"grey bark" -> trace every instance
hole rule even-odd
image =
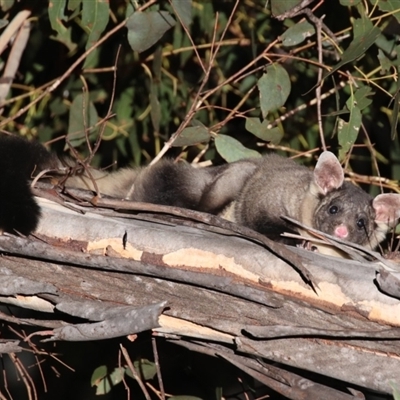
[[[74,205],[72,209],[41,199],[43,215],[36,237],[20,238],[9,235],[0,237],[0,273],[7,285],[0,289],[2,303],[43,311],[49,315],[49,319],[24,319],[0,314],[4,321],[37,326],[37,333],[44,340],[92,340],[121,336],[148,329],[181,345],[223,358],[291,398],[329,398],[345,399],[353,396],[306,380],[285,370],[285,365],[328,376],[359,386],[388,393],[392,391],[391,382],[399,383],[400,357],[400,301],[386,294],[377,287],[376,271],[383,270],[390,274],[399,268],[391,261],[353,261],[330,257],[276,243],[270,243],[214,217],[165,207],[135,204],[130,214],[115,209],[115,203],[101,200],[107,208],[97,209],[87,203],[85,207]],[[76,325],[51,318],[56,310],[86,319],[85,323]],[[276,385],[277,376],[285,383]],[[70,336],[70,332],[79,332],[80,336]]]

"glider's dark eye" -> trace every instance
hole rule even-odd
[[[359,229],[364,229],[366,225],[365,223],[365,219],[364,218],[360,218],[357,222],[357,225]]]
[[[331,206],[329,209],[329,213],[332,214],[337,214],[339,210],[337,206]]]

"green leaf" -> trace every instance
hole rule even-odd
[[[112,386],[115,386],[121,382],[124,376],[125,372],[125,368],[120,367],[116,367],[109,375],[109,378],[111,382]]]
[[[67,19],[64,12],[66,5],[66,0],[49,0],[48,14],[52,29],[57,32],[57,36],[52,38],[64,44],[71,52],[74,51],[77,45],[71,41],[71,28],[67,28],[63,25],[62,21],[66,21]]]
[[[339,118],[338,129],[338,140],[341,147],[339,151],[339,159],[343,160],[350,149],[354,144],[357,138],[362,118],[360,110],[356,105],[353,96],[351,96],[346,103],[350,113],[349,121],[347,122]]]
[[[241,81],[239,87],[239,91],[242,93],[247,93],[257,82],[257,77],[254,75],[249,75]]]
[[[340,0],[340,4],[344,6],[354,6],[358,5],[361,1],[362,0]]]
[[[378,56],[377,56],[381,66],[382,73],[387,73],[387,71],[389,71],[393,65],[392,61],[388,58],[386,56],[381,49],[378,49]]]
[[[214,7],[213,3],[208,1],[202,1],[201,8],[199,7],[197,15],[198,22],[200,27],[200,31],[207,37],[212,37],[214,29],[215,14]],[[217,29],[217,34],[221,32],[221,29],[226,26],[225,21],[226,23],[226,17],[224,13],[220,13],[219,18],[219,23]]]
[[[86,50],[90,49],[98,40],[106,27],[108,23],[109,19],[109,0],[93,0],[91,1],[83,1],[82,16],[82,22],[85,27],[89,30],[89,36],[86,45]],[[95,67],[98,55],[98,49],[91,52],[86,59],[83,68]]]
[[[133,87],[126,87],[119,96],[114,103],[114,111],[118,120],[122,126],[128,123],[133,123],[132,114],[132,99],[134,98],[135,92]]]
[[[291,88],[291,84],[289,76],[285,69],[280,64],[276,63],[267,67],[267,73],[260,78],[258,82],[258,86],[260,93],[260,103],[263,117],[266,118],[268,112],[276,109],[284,105],[290,93]]]
[[[81,3],[84,0],[68,0],[68,10],[70,11],[74,11],[78,9],[80,7]]]
[[[278,0],[271,0],[271,9],[272,13],[274,16],[278,16],[290,10],[301,3],[303,1],[301,0],[284,0],[286,1]]]
[[[342,59],[329,73],[325,74],[324,79],[332,74],[346,64],[354,61],[360,57],[364,55],[368,48],[372,46],[377,39],[381,32],[377,26],[373,26],[372,22],[365,17],[363,18],[354,20],[354,33],[355,35],[353,40],[343,54]]]
[[[70,109],[68,133],[67,136],[71,144],[75,147],[86,141],[86,135],[91,136],[96,133],[98,129],[94,127],[98,121],[98,115],[93,103],[89,99],[89,94],[78,94],[73,101]]]
[[[128,40],[131,47],[134,51],[142,52],[146,50],[156,43],[163,35],[166,31],[175,25],[175,21],[169,13],[165,11],[151,11],[147,12],[136,12],[132,15],[129,18],[126,25],[128,29]]]
[[[0,7],[3,12],[5,12],[9,10],[14,4],[14,0],[0,0]]]
[[[315,27],[306,20],[296,24],[291,27],[284,32],[280,37],[281,41],[284,46],[294,46],[299,44],[303,42],[307,38],[313,36],[315,33]]]
[[[174,10],[179,17],[183,25],[187,28],[188,28],[192,21],[192,0],[172,0],[171,2]]]
[[[249,132],[253,134],[257,137],[264,141],[272,143],[276,145],[279,144],[283,136],[283,134],[279,128],[277,127],[272,128],[268,128],[269,123],[266,119],[262,122],[257,118],[246,118],[246,122],[245,127]]]
[[[252,150],[245,147],[237,140],[229,136],[219,134],[215,140],[216,149],[223,159],[224,158],[227,162],[233,162],[241,159],[248,158],[259,158],[262,156],[256,151]]]
[[[54,116],[60,116],[68,112],[68,110],[67,106],[64,101],[59,97],[57,97],[52,100],[49,106],[52,114]]]
[[[396,21],[400,22],[400,0],[384,0],[386,1],[378,0],[370,0],[370,2],[374,5],[376,4],[381,11],[386,12],[388,12],[397,11],[393,13],[393,16],[398,20]]]
[[[103,378],[107,376],[107,367],[104,365],[98,367],[93,371],[90,382],[92,387],[98,384]]]
[[[397,42],[395,38],[391,36],[389,37],[384,36],[386,35],[380,34],[377,39],[375,43],[376,46],[384,52],[384,53],[388,55],[395,54],[395,47]]]
[[[374,26],[371,20],[364,15],[363,14],[362,18],[354,19],[353,24],[353,33],[354,39],[361,38],[359,39],[364,40],[365,35],[366,35],[370,34],[371,30],[373,30]],[[352,45],[350,44],[349,48]],[[373,43],[372,41],[371,46]]]
[[[112,388],[111,384],[108,378],[104,378],[106,379],[102,379],[96,386],[96,395],[101,396],[99,395],[104,395],[110,392]]]
[[[141,360],[136,360],[134,363],[134,367],[135,369],[140,375],[144,380],[150,380],[154,378],[157,372],[157,371],[155,363],[146,359],[139,359]],[[130,369],[126,367],[126,374],[132,378],[135,379]]]
[[[193,127],[189,127],[184,129],[178,138],[173,142],[172,146],[176,147],[187,146],[193,145],[209,141],[211,136],[207,128],[203,126],[195,126]]]
[[[396,54],[396,58],[394,62],[397,67],[400,67],[400,45],[396,45],[394,49],[394,53]]]
[[[183,395],[177,395],[179,396],[175,396],[169,397],[169,400],[203,400],[203,398],[195,397],[197,396]]]
[[[372,103],[372,99],[368,98],[368,96],[370,96],[374,95],[374,93],[371,88],[372,87],[366,86],[361,86],[354,94],[355,99],[357,107],[361,110],[365,109],[366,108]]]
[[[144,380],[150,380],[154,378],[157,372],[157,369],[155,363],[146,359],[141,359],[134,362],[134,366],[140,373]]]
[[[391,386],[393,390],[393,394],[394,400],[400,400],[400,383],[397,383],[393,381],[390,381],[390,386]]]

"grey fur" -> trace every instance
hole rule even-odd
[[[373,249],[384,239],[385,235],[400,216],[400,195],[386,194],[378,196],[375,200],[359,188],[344,180],[343,171],[337,158],[331,152],[322,152],[314,171],[300,165],[289,159],[273,154],[257,159],[248,159],[217,167],[195,168],[185,163],[175,163],[171,160],[162,160],[153,166],[136,170],[125,169],[109,174],[96,171],[91,172],[101,193],[131,200],[193,209],[221,215],[225,218],[246,226],[273,238],[279,238],[280,234],[286,231],[293,231],[303,233],[280,217],[288,216],[310,227],[321,231]],[[67,185],[94,189],[91,179],[83,177],[69,178]]]
[[[181,207],[217,214],[223,211],[225,207],[236,199],[246,181],[255,171],[261,163],[262,159],[244,160],[220,166],[204,168],[196,168],[185,162],[176,163],[168,159],[163,159],[153,166],[134,169],[127,168],[111,173],[90,169],[88,173],[72,177],[67,180],[67,186],[84,189],[95,190],[93,179],[100,193],[119,198],[124,198],[129,200]]]
[[[302,232],[283,220],[280,216],[287,216],[299,221],[303,224],[334,236],[374,249],[384,238],[387,232],[396,222],[400,215],[400,196],[393,194],[383,194],[374,199],[362,190],[349,182],[344,181],[343,171],[336,157],[331,152],[324,152],[320,157],[314,171],[298,164],[291,160],[274,155],[269,155],[265,157],[254,175],[246,182],[233,206],[234,218],[239,223],[276,239],[284,231],[293,231]],[[339,236],[340,232],[346,232],[346,237]]]

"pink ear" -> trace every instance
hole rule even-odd
[[[400,217],[400,194],[380,194],[374,198],[373,203],[373,207],[376,213],[375,217],[375,221],[380,222],[386,223],[390,226],[394,226],[396,222]]]
[[[314,172],[314,180],[323,194],[326,194],[335,189],[341,187],[344,181],[344,173],[342,168],[338,160],[334,154],[328,151],[324,151],[320,156],[316,165]]]

